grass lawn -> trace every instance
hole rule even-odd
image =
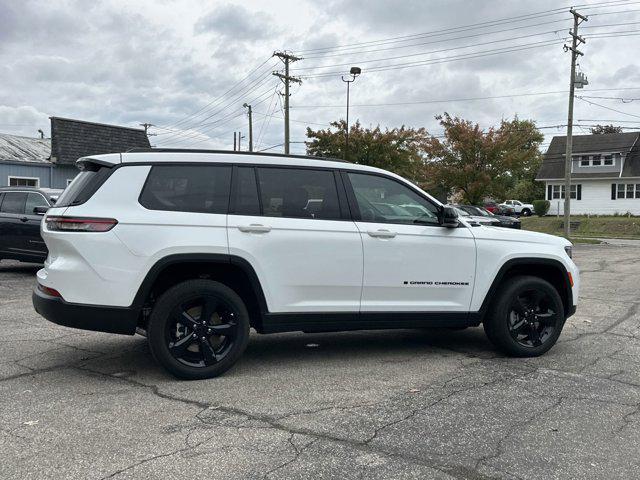
[[[612,216],[593,216],[589,217],[581,215],[571,216],[571,223],[579,222],[579,226],[571,230],[572,240],[579,241],[579,237],[614,238],[640,239],[640,217]],[[541,217],[533,216],[531,217],[521,217],[522,225],[522,229],[563,236],[563,219],[552,216]]]

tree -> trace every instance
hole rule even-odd
[[[483,131],[478,124],[445,113],[437,118],[444,129],[444,138],[430,136],[425,145],[428,162],[425,169],[426,177],[436,184],[441,184],[454,191],[461,191],[464,203],[479,204],[489,195],[503,200],[509,191],[517,186],[520,191],[529,189],[531,195],[537,195],[537,188],[534,180],[541,162],[541,155],[538,148],[544,137],[536,127],[534,121],[514,119],[510,121],[503,120],[498,128],[492,127]]]
[[[349,129],[349,145],[348,160],[354,163],[386,169],[424,186],[424,162],[425,154],[424,147],[429,137],[427,131],[423,128],[416,129],[404,127],[382,130],[379,125],[374,128],[364,128],[357,122]],[[330,123],[330,128],[326,129],[314,130],[307,128],[307,154],[315,156],[331,157],[341,159],[345,158],[345,136],[346,124],[344,120]]]
[[[622,127],[618,126],[611,125],[601,125],[599,124],[594,127],[590,128],[591,134],[603,134],[618,133],[622,133],[623,131]]]

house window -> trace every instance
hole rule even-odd
[[[581,157],[580,166],[587,167],[590,165],[590,161],[588,156],[583,156]]]
[[[605,155],[604,158],[604,165],[608,166],[612,166],[614,164],[613,155]]]
[[[631,199],[635,198],[640,199],[640,184],[617,184],[617,192],[616,199]]]
[[[565,185],[552,185],[552,199],[565,199]],[[578,184],[572,184],[570,188],[570,199],[577,199],[577,192]]]
[[[601,156],[599,155],[595,155],[592,162],[592,166],[600,166],[602,163]],[[606,156],[605,157],[606,159]]]
[[[13,186],[32,187],[39,188],[39,178],[35,177],[28,177],[8,176],[8,185]]]

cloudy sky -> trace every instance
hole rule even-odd
[[[541,128],[566,124],[569,56],[561,47],[572,22],[568,1],[450,0],[331,0],[211,1],[167,0],[57,1],[0,0],[0,132],[36,136],[38,127],[49,133],[49,115],[132,126],[145,122],[154,123],[152,145],[199,148],[231,148],[236,129],[247,135],[247,120],[241,104],[253,104],[255,147],[263,149],[283,143],[281,82],[270,73],[283,67],[272,55],[275,50],[289,50],[303,59],[292,64],[292,74],[302,77],[303,83],[292,87],[291,108],[293,153],[304,151],[305,127],[320,128],[345,115],[345,86],[339,75],[358,65],[363,72],[352,85],[350,118],[366,125],[426,127],[436,135],[441,131],[433,116],[446,111],[489,127],[515,115],[535,120]],[[628,127],[640,126],[640,1],[582,1],[577,9],[590,17],[579,29],[586,38],[579,69],[588,76],[589,85],[577,94],[587,97],[576,101],[577,134],[593,123],[614,123]],[[562,134],[565,128],[543,128],[546,135]]]

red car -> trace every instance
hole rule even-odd
[[[516,216],[515,210],[511,207],[508,207],[503,205],[499,205],[498,203],[491,201],[492,202],[487,202],[483,205],[485,209],[494,214],[497,215]]]

